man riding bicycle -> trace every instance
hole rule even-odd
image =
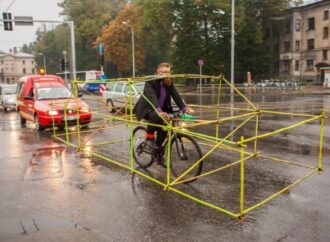
[[[139,121],[145,119],[150,123],[159,125],[163,125],[165,124],[164,120],[169,120],[169,113],[173,113],[173,109],[171,105],[171,97],[180,109],[184,113],[188,113],[191,111],[185,104],[182,98],[177,91],[170,77],[171,69],[171,65],[168,63],[160,63],[157,68],[157,74],[160,78],[155,79],[150,81],[146,81],[143,93],[133,109],[133,111]],[[166,138],[167,134],[167,131],[165,131],[160,127],[156,127],[152,125],[147,125],[146,143],[149,147],[153,149],[157,149],[162,146],[162,144]],[[159,164],[163,165],[162,152],[161,150],[158,160]],[[157,132],[156,143],[155,140],[155,130]]]

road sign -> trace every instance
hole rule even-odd
[[[204,64],[204,60],[203,59],[199,59],[198,61],[198,65],[201,66],[205,65]]]
[[[20,26],[32,26],[33,24],[33,17],[31,16],[14,16],[14,19],[15,25]]]
[[[98,50],[99,54],[103,54],[104,50],[104,46],[103,43],[100,43],[98,46]]]

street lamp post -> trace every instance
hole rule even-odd
[[[39,53],[37,54],[43,56],[43,64],[45,75],[47,73],[46,66],[46,62],[45,55],[43,53]]]
[[[133,25],[128,22],[130,21],[125,21],[121,23],[131,28],[132,48],[132,74],[134,78],[135,76],[135,45],[134,30]]]
[[[234,53],[235,43],[235,0],[232,0],[232,6],[231,23],[231,84],[234,85],[234,58],[235,51]],[[234,90],[231,86],[231,94],[235,93],[234,92]]]
[[[63,50],[62,53],[64,57],[64,69],[65,81],[67,81],[67,51],[65,50]]]

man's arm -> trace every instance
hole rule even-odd
[[[143,91],[144,96],[148,99],[150,103],[151,102],[154,106],[156,109],[159,105],[159,102],[157,97],[155,88],[153,87],[154,83],[153,85],[152,81],[147,81],[145,82],[144,93]]]
[[[186,108],[186,107],[185,103],[184,103],[182,98],[178,92],[177,91],[175,87],[172,82],[172,85],[170,86],[171,94],[172,97],[174,101],[181,110],[183,110],[184,113]]]

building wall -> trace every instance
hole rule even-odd
[[[273,32],[277,25],[279,35],[274,38],[274,33],[270,38],[266,39],[267,46],[279,44],[279,51],[277,54],[273,47],[273,57],[278,58],[275,56],[279,55],[279,65],[278,76],[284,78],[290,79],[311,80],[317,82],[321,82],[321,72],[320,67],[329,65],[330,51],[330,36],[329,32],[330,26],[330,0],[325,0],[320,2],[314,3],[300,7],[290,9],[284,12],[282,17],[274,21],[271,26]],[[308,49],[308,39],[310,43],[314,41],[314,49]],[[309,28],[311,18],[314,18],[314,29]],[[328,28],[328,35],[324,37],[324,28]],[[328,11],[328,18],[324,19],[325,11]],[[273,75],[275,74],[273,70]]]
[[[12,52],[10,53],[0,53],[0,82],[11,83],[16,83],[21,76],[35,74],[36,72],[36,64],[34,60],[34,56],[32,55],[20,52]]]

